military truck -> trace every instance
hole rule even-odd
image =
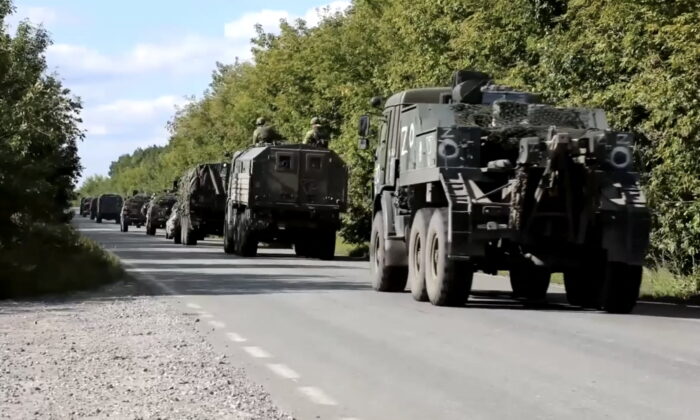
[[[95,220],[97,215],[97,209],[98,197],[95,197],[90,200],[88,208],[90,217],[91,220]]]
[[[103,194],[98,197],[96,205],[96,214],[95,218],[97,223],[102,223],[102,220],[114,220],[118,224],[120,223],[121,215],[121,209],[123,204],[123,200],[121,196],[114,194]]]
[[[293,245],[298,256],[326,259],[334,258],[336,233],[340,225],[340,213],[346,209],[348,175],[345,163],[335,152],[321,147],[296,144],[254,146],[235,154],[232,160],[224,232],[224,252],[246,256],[256,256],[259,242]]]
[[[146,216],[144,206],[147,205],[150,200],[149,196],[144,194],[139,194],[138,191],[134,191],[133,195],[125,200],[121,209],[120,228],[121,232],[128,232],[130,226],[135,226],[138,228],[146,224]]]
[[[91,197],[83,197],[80,202],[79,213],[82,217],[88,217],[90,214],[90,203],[92,199]]]
[[[631,312],[638,298],[644,254],[649,242],[650,216],[635,167],[633,134],[609,130],[603,110],[556,107],[539,103],[537,95],[491,84],[489,75],[479,72],[463,71],[455,73],[453,86],[409,90],[395,94],[385,101],[375,98],[372,102],[383,109],[377,144],[370,253],[372,286],[379,291],[402,291],[408,282],[414,298],[438,305],[464,305],[470,293],[473,275],[478,270],[493,274],[508,269],[514,296],[531,300],[545,300],[551,272],[563,272],[569,303],[619,313]],[[359,124],[360,148],[367,148],[371,118],[363,115]]]
[[[208,235],[221,235],[223,231],[223,224],[226,201],[226,179],[228,171],[228,163],[208,163],[198,165],[186,172],[179,182],[179,205],[181,244],[186,245],[196,245],[198,240],[204,239]]]
[[[156,195],[149,201],[146,211],[146,234],[152,236],[156,235],[156,230],[165,228],[166,223],[177,200],[175,193],[165,193]]]

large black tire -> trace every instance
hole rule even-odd
[[[236,240],[236,244],[239,255],[246,257],[255,257],[257,254],[258,246],[258,242],[255,237],[255,233],[252,228],[252,223],[250,210],[246,209],[240,216],[238,219],[237,227],[238,234]]]
[[[382,212],[377,212],[373,220],[370,243],[370,273],[373,289],[382,292],[400,292],[404,291],[407,281],[408,268],[400,266],[385,266],[385,254],[384,231]]]
[[[95,219],[96,223],[102,223],[102,216],[99,214],[97,214]]]
[[[425,254],[428,224],[432,215],[432,209],[419,209],[415,214],[409,237],[409,251],[408,259],[409,263],[408,270],[408,282],[413,298],[417,301],[428,301],[428,297],[425,280],[425,269],[426,265]]]
[[[447,209],[439,209],[432,214],[428,228],[426,246],[426,287],[429,300],[434,306],[462,306],[467,302],[472,284],[474,271],[472,266],[465,262],[450,260],[448,256],[448,240],[447,224],[448,218]]]
[[[638,300],[643,271],[642,267],[640,266],[609,262],[606,266],[605,278],[601,296],[601,308],[607,312],[624,314],[630,313],[635,306]]]
[[[295,241],[294,246],[294,250],[297,257],[307,258],[311,255],[310,249],[311,245],[307,238],[300,238]]]
[[[582,267],[577,270],[572,270],[564,272],[564,281],[567,299],[570,305],[591,309],[600,309],[600,297],[604,276],[604,267],[588,267]]]
[[[314,243],[314,257],[324,260],[333,260],[335,256],[336,236],[336,231],[333,229],[320,229],[316,235],[317,239]]]
[[[181,217],[181,222],[180,226],[181,232],[181,244],[188,246],[193,246],[197,245],[197,238],[196,234],[191,227],[189,222],[189,218],[185,217]]]
[[[179,228],[175,229],[174,229],[172,237],[174,244],[181,244],[182,242],[181,233],[181,229]]]
[[[129,228],[128,224],[127,223],[122,221],[120,224],[120,231],[123,232],[128,232]]]
[[[225,253],[230,255],[235,253],[235,244],[233,234],[230,229],[229,224],[227,220],[224,221],[223,238],[223,245]]]
[[[523,298],[532,301],[542,301],[546,299],[551,277],[551,272],[545,267],[540,267],[528,262],[523,262],[510,268],[510,281],[513,292],[513,296],[517,298]]]
[[[149,236],[155,236],[156,234],[156,229],[151,223],[147,222],[146,225],[146,234]]]

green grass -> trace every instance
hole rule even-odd
[[[335,255],[340,257],[363,258],[368,258],[369,252],[369,247],[368,243],[358,245],[354,244],[349,244],[343,241],[339,235],[336,240],[336,250]]]
[[[0,249],[0,298],[22,298],[48,294],[54,294],[93,288],[125,278],[127,277],[117,258],[106,252],[96,243],[80,235],[67,225],[47,225],[35,227],[11,248],[7,247]]]

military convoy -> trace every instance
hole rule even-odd
[[[370,253],[372,286],[379,291],[402,291],[408,282],[413,298],[439,305],[462,305],[467,300],[475,270],[493,274],[508,269],[514,294],[533,301],[545,298],[552,272],[563,272],[567,297],[571,304],[619,313],[630,312],[638,299],[644,254],[649,241],[650,215],[634,167],[632,134],[609,130],[603,111],[595,109],[559,108],[539,103],[536,95],[490,84],[490,77],[480,72],[456,72],[453,86],[410,90],[397,93],[384,102],[377,143]],[[360,118],[360,147],[367,147],[371,119],[367,116]]]
[[[294,245],[297,256],[327,259],[333,259],[335,251],[336,233],[340,226],[340,213],[345,211],[347,199],[347,168],[342,159],[334,152],[326,148],[299,144],[270,144],[251,147],[235,154],[232,160],[224,227],[224,249],[226,253],[247,256],[255,256],[260,242]]]
[[[545,299],[552,273],[563,272],[567,298],[572,305],[621,313],[630,312],[638,299],[644,255],[649,241],[650,215],[634,164],[634,135],[610,130],[602,109],[562,108],[540,103],[537,95],[492,84],[488,74],[470,71],[455,72],[452,86],[407,90],[372,103],[382,113],[378,127],[372,201],[373,218],[370,239],[370,276],[374,290],[387,292],[404,290],[408,284],[414,299],[440,306],[464,304],[468,300],[475,271],[494,274],[508,269],[514,297],[536,302]],[[153,197],[143,217],[134,216],[144,201],[126,200],[121,218],[124,232],[130,224],[146,224],[148,235],[165,226],[165,237],[189,246],[208,235],[222,235],[224,252],[249,257],[256,255],[260,242],[293,246],[297,256],[332,259],[341,213],[346,210],[348,170],[337,153],[315,144],[282,144],[262,142],[234,154],[230,163],[199,164],[182,175],[177,193]],[[121,198],[113,194],[81,201],[81,214],[90,214],[92,218],[120,220]],[[363,115],[359,123],[360,148],[369,148],[372,118]]]

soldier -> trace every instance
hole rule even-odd
[[[281,141],[282,139],[281,135],[277,132],[273,126],[267,124],[266,120],[261,117],[256,120],[256,128],[253,134],[253,144],[266,143],[273,143],[277,141]]]
[[[329,134],[327,128],[323,123],[322,125],[321,119],[317,117],[313,117],[311,121],[311,128],[306,134],[304,138],[304,144],[318,146],[326,148],[328,147],[329,138]]]

